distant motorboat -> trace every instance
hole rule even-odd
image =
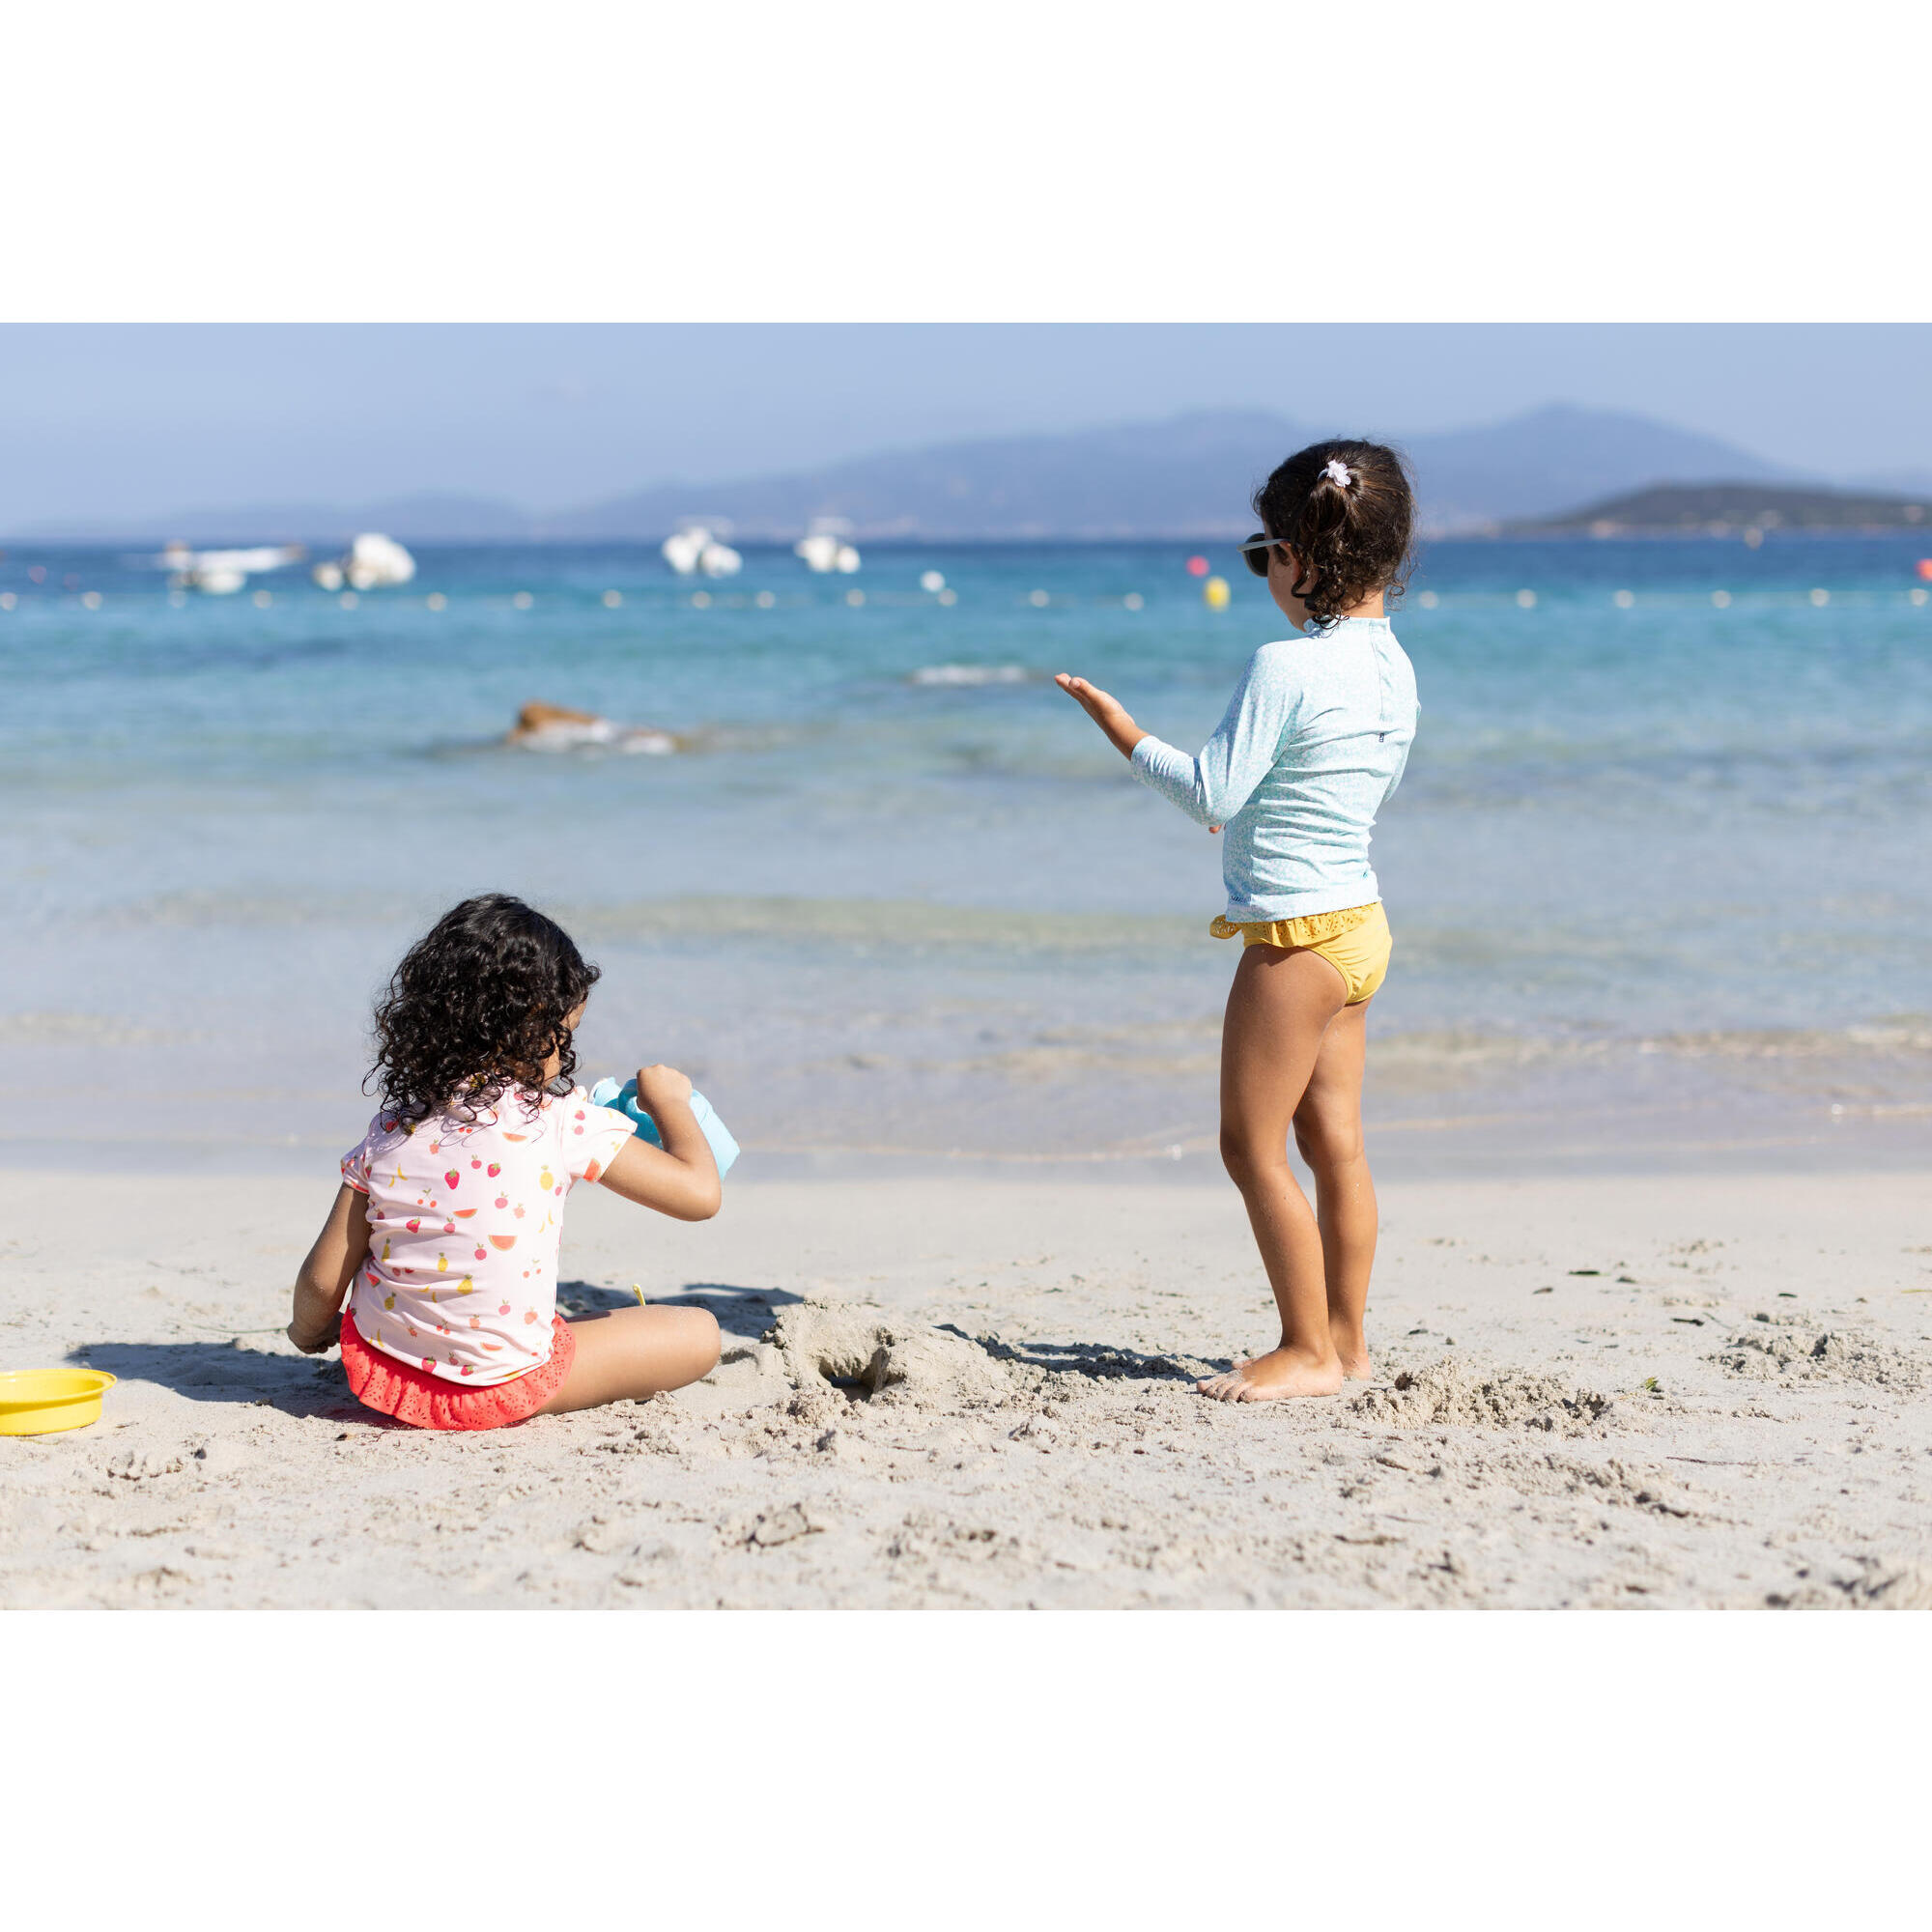
[[[266,573],[300,561],[306,554],[301,546],[274,546],[197,552],[181,542],[169,543],[153,562],[170,571],[170,587],[181,590],[191,589],[210,595],[230,595],[243,588],[250,575]]]
[[[356,592],[379,587],[393,587],[411,582],[417,572],[414,558],[402,545],[381,533],[367,532],[355,535],[348,551],[338,559],[318,563],[312,572],[313,581],[324,590],[337,591],[347,584]]]
[[[702,524],[689,523],[680,526],[662,545],[661,552],[669,567],[680,576],[698,574],[713,578],[734,575],[742,568],[743,558],[739,552],[724,542]]]
[[[861,568],[861,553],[845,539],[850,527],[842,519],[818,519],[813,522],[805,537],[793,547],[795,554],[805,561],[809,569],[816,574],[854,574]]]

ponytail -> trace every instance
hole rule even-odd
[[[1293,552],[1299,571],[1292,592],[1305,603],[1319,629],[1380,589],[1390,604],[1400,598],[1411,564],[1415,501],[1406,466],[1399,452],[1380,443],[1336,440],[1311,445],[1281,463],[1252,499],[1265,532]]]

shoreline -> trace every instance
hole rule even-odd
[[[1123,1177],[1069,1188],[1059,1174],[734,1179],[718,1222],[679,1227],[592,1190],[574,1203],[563,1254],[563,1303],[580,1314],[647,1296],[710,1306],[727,1337],[722,1368],[691,1391],[475,1436],[432,1436],[389,1427],[352,1402],[335,1360],[299,1358],[279,1335],[292,1273],[320,1218],[327,1177],[141,1176],[0,1172],[11,1236],[0,1276],[0,1367],[46,1366],[82,1355],[120,1377],[99,1425],[64,1435],[0,1440],[0,1605],[339,1607],[1885,1606],[1932,1604],[1932,1250],[1922,1222],[1931,1164],[1890,1174],[1500,1178],[1387,1182],[1371,1326],[1376,1380],[1326,1401],[1232,1409],[1194,1395],[1189,1378],[1266,1341],[1270,1305],[1231,1187]],[[827,1379],[827,1335],[853,1332],[898,1366],[877,1392]]]
[[[1589,1109],[1492,1110],[1480,1094],[1469,1108],[1367,1120],[1368,1150],[1376,1175],[1400,1183],[1579,1179],[1638,1179],[1661,1173],[1717,1178],[1755,1174],[1809,1176],[1932,1172],[1932,1106],[1845,1106],[1835,1115],[1814,1102],[1748,1113],[1737,1104],[1617,1111],[1591,1124]],[[1215,1135],[1190,1122],[1157,1148],[1075,1148],[1065,1151],[910,1148],[901,1143],[799,1145],[746,1138],[733,1188],[806,1179],[851,1183],[885,1175],[898,1180],[1038,1177],[1056,1180],[1196,1185],[1222,1181]],[[0,1175],[77,1173],[83,1148],[95,1170],[122,1177],[193,1177],[218,1173],[327,1182],[339,1155],[359,1137],[361,1122],[333,1134],[115,1137],[0,1133]]]

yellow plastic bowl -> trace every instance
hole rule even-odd
[[[37,1435],[84,1427],[99,1419],[103,1392],[115,1383],[116,1378],[101,1371],[63,1369],[0,1372],[0,1435]]]

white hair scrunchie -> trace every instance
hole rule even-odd
[[[1348,466],[1339,459],[1330,459],[1326,464],[1322,472],[1323,476],[1345,490],[1352,483],[1354,477]]]

